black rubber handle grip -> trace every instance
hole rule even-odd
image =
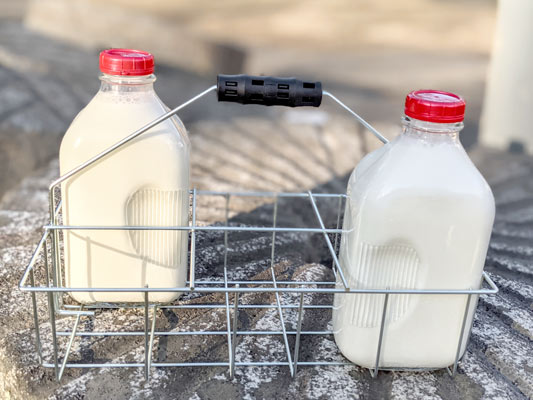
[[[259,104],[268,106],[277,105],[292,107],[310,106],[315,107],[320,107],[322,96],[322,86],[320,82],[311,82],[303,81],[293,78],[284,78],[261,76],[237,75],[217,75],[217,91],[218,101],[233,102],[244,104]]]

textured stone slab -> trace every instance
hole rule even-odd
[[[482,298],[477,311],[470,344],[457,376],[451,379],[445,371],[417,373],[381,372],[377,379],[371,379],[368,372],[358,367],[300,367],[295,378],[291,378],[287,367],[261,367],[237,368],[235,379],[229,380],[227,368],[200,368],[152,369],[152,379],[145,383],[142,369],[67,370],[61,384],[55,382],[51,371],[38,366],[34,349],[31,315],[28,311],[30,296],[16,291],[16,284],[39,235],[39,226],[46,218],[46,186],[58,166],[54,164],[7,194],[0,206],[0,236],[3,309],[0,317],[3,330],[0,352],[3,396],[17,398],[160,398],[286,398],[420,398],[445,399],[480,398],[525,399],[533,396],[533,326],[533,270],[531,266],[533,223],[528,210],[533,206],[533,160],[478,149],[471,154],[491,183],[497,202],[497,217],[486,268],[502,290],[497,296]],[[375,146],[374,140],[362,135],[350,121],[336,119],[325,127],[314,125],[292,125],[285,122],[283,113],[275,120],[239,118],[225,125],[210,121],[189,125],[193,145],[192,172],[194,185],[200,188],[224,190],[306,190],[342,192],[348,173],[367,148]],[[309,241],[300,235],[278,235],[277,243],[276,273],[279,278],[331,280],[331,260],[322,241]],[[229,236],[230,279],[264,278],[269,271],[270,236],[233,234]],[[174,337],[169,339],[158,339],[154,344],[154,359],[165,361],[199,361],[216,358],[224,362],[227,356],[227,344],[224,337],[210,339]],[[120,360],[143,362],[143,339],[111,340],[75,340],[71,359],[89,362]],[[184,329],[189,326],[200,326],[204,329],[226,329],[224,312],[204,310],[158,311],[156,329]],[[198,276],[207,279],[220,275],[223,262],[221,234],[203,232],[197,235]],[[239,340],[236,359],[250,361],[265,357],[271,360],[281,360],[285,355],[280,335],[269,337],[244,336]],[[82,318],[81,329],[90,330],[126,327],[143,330],[142,313],[130,310],[99,312],[95,318]],[[272,204],[259,201],[249,204],[231,201],[231,223],[251,222],[267,225],[271,223]],[[343,360],[330,336],[302,337],[300,360],[320,359]],[[254,313],[243,310],[239,317],[240,327],[252,329],[280,329],[275,310],[261,310]],[[311,210],[296,204],[280,203],[281,217],[296,224],[309,220]],[[330,312],[306,311],[302,328],[312,330],[326,329],[330,323]],[[198,216],[203,223],[212,224],[223,219],[223,203],[214,201],[199,205],[207,210]],[[182,305],[200,301],[223,302],[223,297],[188,295],[181,299]],[[49,337],[45,299],[39,299],[42,336]],[[273,302],[272,296],[242,295],[241,303]],[[306,296],[304,301],[316,304],[332,302],[330,297]],[[287,329],[295,329],[296,313],[285,312]],[[334,222],[334,206],[322,207],[327,223]],[[59,318],[58,329],[70,329],[73,319]],[[51,349],[49,342],[42,351],[49,360]],[[283,295],[282,303],[295,301],[290,295]]]

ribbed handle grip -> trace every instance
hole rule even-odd
[[[217,91],[218,101],[233,102],[244,104],[259,104],[269,106],[276,105],[292,107],[310,106],[315,107],[319,107],[322,99],[322,86],[320,82],[311,82],[303,81],[293,78],[285,78],[261,76],[239,75],[217,75]]]

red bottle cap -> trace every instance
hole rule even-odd
[[[464,116],[466,103],[463,98],[455,94],[447,92],[435,90],[419,90],[410,92],[406,97],[404,114],[415,119],[437,123],[452,123],[464,121]]]
[[[154,58],[152,54],[143,51],[128,49],[110,49],[100,52],[99,65],[100,69],[103,73],[113,75],[120,75],[139,76],[152,74],[154,71]]]

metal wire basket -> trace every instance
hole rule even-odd
[[[331,294],[381,296],[383,300],[377,341],[375,363],[370,370],[372,377],[376,377],[380,368],[380,358],[384,333],[386,329],[387,307],[390,295],[405,294],[430,296],[435,295],[464,295],[467,299],[454,364],[446,369],[452,376],[456,372],[464,336],[469,334],[471,326],[467,326],[467,316],[473,296],[495,294],[499,289],[485,272],[479,288],[470,290],[453,290],[445,288],[436,290],[398,289],[356,289],[350,288],[337,256],[340,230],[341,212],[346,195],[315,193],[221,192],[192,190],[190,194],[190,222],[188,226],[156,227],[150,226],[69,226],[61,224],[61,202],[57,200],[56,190],[60,183],[89,166],[218,87],[214,86],[167,113],[58,179],[50,185],[50,223],[44,227],[44,232],[19,283],[20,290],[30,292],[32,299],[36,349],[41,366],[54,369],[56,378],[60,381],[66,368],[143,368],[147,380],[152,368],[175,367],[227,367],[231,378],[236,368],[254,366],[287,367],[292,377],[300,366],[353,365],[349,362],[314,359],[299,360],[302,337],[314,335],[334,335],[331,329],[312,331],[302,329],[303,312],[310,310],[332,310]],[[62,231],[70,230],[173,230],[186,231],[190,233],[189,277],[185,287],[159,288],[140,287],[126,288],[65,287],[62,267]],[[274,269],[277,252],[276,235],[295,234],[319,236],[332,259],[333,279],[324,281],[306,280],[278,280]],[[242,279],[232,280],[227,277],[232,266],[228,259],[228,237],[231,232],[271,235],[270,256],[266,261],[270,264],[269,279],[253,280]],[[155,337],[198,336],[223,336],[227,343],[227,358],[223,360],[211,360],[199,362],[164,362],[153,359]],[[82,337],[144,337],[144,362],[111,361],[100,363],[69,361],[74,342]],[[206,309],[224,312],[225,329],[205,331],[200,325],[178,330],[156,331],[157,310],[171,310],[188,309]],[[223,259],[223,275],[215,279],[198,279],[196,271],[196,233],[209,231],[223,235],[222,255]],[[144,330],[80,330],[80,319],[96,317],[110,308],[137,308],[143,321]],[[237,197],[242,198],[259,197],[272,205],[272,221],[269,226],[253,224],[230,224],[228,218],[230,200]],[[280,336],[285,352],[278,360],[244,361],[236,358],[236,350],[243,336],[269,336]],[[140,304],[105,304],[77,305],[64,301],[68,292],[134,292],[143,294],[145,300]],[[310,209],[314,221],[305,221],[304,226],[278,226],[279,199],[304,201]],[[273,330],[247,329],[239,326],[239,312],[254,310],[274,309],[277,313],[280,329]],[[224,198],[225,223],[221,225],[203,225],[196,223],[199,199],[212,196]],[[159,292],[175,292],[187,295],[196,294],[221,294],[224,302],[200,301],[194,304],[184,304],[178,300],[170,304],[158,304],[150,301],[150,294]],[[51,330],[46,336],[41,330],[38,315],[44,313],[36,295],[47,296],[48,314]],[[336,225],[328,229],[320,210],[320,202],[327,202],[327,207],[336,207]],[[271,294],[272,302],[258,304],[240,301],[244,295],[252,293]],[[333,99],[384,142],[385,138],[354,112],[325,90],[323,94]],[[309,294],[327,297],[327,301],[310,304],[303,297]],[[58,330],[58,318],[70,321],[70,328]],[[287,313],[295,319],[295,329],[287,327]],[[47,356],[43,350],[43,343],[51,343],[52,351]],[[61,348],[60,337],[68,339]]]

